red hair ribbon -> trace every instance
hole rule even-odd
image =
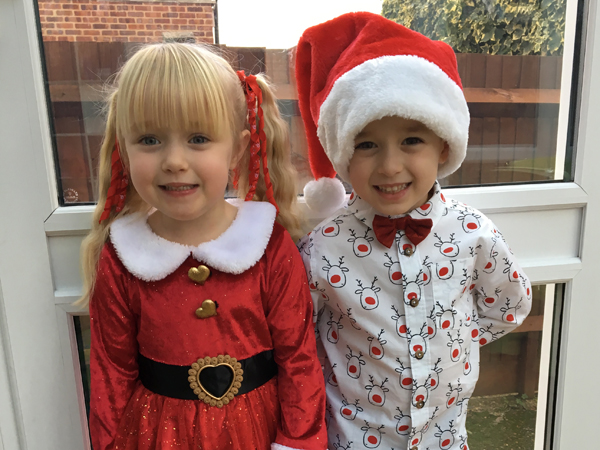
[[[113,206],[115,206],[115,210],[118,214],[124,207],[126,194],[128,183],[128,177],[126,173],[120,157],[120,148],[117,140],[111,156],[111,179],[103,212],[100,218],[99,223],[109,218]]]
[[[262,159],[263,174],[265,182],[267,199],[276,209],[279,212],[274,196],[273,189],[268,170],[267,157],[267,139],[264,130],[264,124],[262,104],[262,92],[254,75],[245,76],[244,71],[237,71],[238,76],[243,86],[246,97],[248,109],[248,118],[251,135],[250,140],[251,144],[250,149],[249,176],[249,190],[244,201],[252,200],[255,194],[259,176],[260,167],[259,152]]]

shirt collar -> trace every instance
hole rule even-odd
[[[386,216],[392,218],[396,218],[408,215],[414,219],[423,219],[428,218],[432,220],[434,228],[443,215],[447,214],[447,204],[438,181],[436,181],[433,187],[433,195],[426,203],[408,213],[396,216]],[[375,215],[383,215],[376,212],[371,205],[361,198],[353,190],[348,203],[348,212],[354,215],[359,221],[372,228],[372,225]]]
[[[216,239],[203,243],[196,247],[183,245],[169,241],[155,234],[148,225],[146,215],[134,214],[117,219],[111,224],[110,235],[111,241],[121,262],[135,276],[146,281],[158,281],[173,273],[190,255],[198,261],[223,272],[238,274],[243,272],[257,263],[264,253],[271,236],[276,215],[276,209],[268,202],[242,202],[238,205],[238,211],[236,217],[228,229]]]

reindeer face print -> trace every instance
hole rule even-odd
[[[423,284],[422,277],[424,272],[421,270],[416,277],[415,281],[408,281],[405,275],[402,279],[404,295],[404,300],[405,304],[415,307],[419,304],[422,295],[421,288]]]
[[[517,270],[512,269],[513,264],[512,260],[511,262],[508,258],[503,258],[505,266],[503,273],[507,274],[510,282],[516,282],[514,283],[520,282],[520,275]]]
[[[354,355],[350,347],[347,346],[349,353],[345,355],[348,360],[347,369],[347,373],[349,377],[356,379],[360,377],[361,370],[361,366],[366,364],[363,358],[362,351],[358,355]]]
[[[523,299],[522,299],[513,307],[510,306],[510,299],[507,298],[506,304],[507,305],[499,309],[504,313],[502,318],[504,322],[516,324],[517,322],[517,310],[521,308],[521,303]]]
[[[328,377],[327,378],[327,383],[332,386],[337,387],[338,385],[338,383],[334,370],[337,364],[334,363],[332,366],[332,370]]]
[[[438,359],[435,365],[431,370],[430,375],[430,386],[432,391],[436,389],[438,387],[439,383],[439,378],[440,372],[441,374],[443,370],[439,365],[442,360],[443,359],[439,358]]]
[[[346,283],[346,277],[345,273],[349,271],[348,268],[343,266],[343,256],[339,258],[339,265],[331,265],[328,259],[324,256],[321,258],[328,264],[321,269],[327,273],[327,279],[330,285],[335,288],[342,288]]]
[[[396,314],[391,316],[392,319],[396,320],[396,331],[399,336],[405,338],[407,338],[407,333],[406,320],[405,315],[400,315],[399,312],[396,307],[392,305],[392,309],[395,313]]]
[[[375,284],[377,281],[377,277],[374,277],[370,287],[363,287],[362,282],[357,279],[357,284],[360,289],[355,290],[355,294],[360,295],[360,303],[363,309],[368,310],[373,310],[379,306],[379,299],[377,293],[381,291],[381,287],[376,287]]]
[[[384,267],[388,268],[388,275],[389,279],[393,284],[398,285],[402,285],[402,274],[401,267],[398,261],[393,261],[391,257],[386,252],[384,255],[388,260],[388,262],[384,263]]]
[[[465,233],[472,233],[480,229],[480,224],[479,219],[482,217],[473,213],[468,213],[464,211],[460,213],[457,219],[462,222],[462,227]]]
[[[321,230],[322,235],[326,237],[334,237],[338,235],[340,231],[340,225],[343,224],[343,220],[336,218],[323,226]]]
[[[455,441],[454,436],[456,431],[453,427],[453,422],[455,421],[450,421],[449,425],[449,429],[443,431],[436,423],[436,427],[438,430],[437,434],[436,432],[434,436],[439,438],[439,443],[440,449],[444,450],[448,450],[453,446]]]
[[[438,248],[441,254],[447,257],[451,258],[455,257],[459,254],[460,250],[458,245],[461,241],[455,241],[454,237],[455,233],[451,233],[449,240],[444,240],[435,233],[434,232],[434,237],[439,241],[433,245]]]
[[[439,329],[444,330],[450,329],[454,328],[455,324],[455,318],[456,312],[454,309],[455,300],[451,303],[451,308],[447,309],[442,306],[438,301],[436,304],[439,308],[437,315],[439,319]]]
[[[377,337],[371,336],[367,338],[370,343],[369,348],[369,356],[374,359],[379,360],[383,358],[384,354],[384,350],[383,346],[388,342],[382,339],[381,337],[384,332],[384,329],[381,330]]]
[[[423,437],[423,432],[414,430],[410,437],[409,436],[409,440],[411,447],[416,447],[421,444]]]
[[[448,347],[450,347],[450,357],[453,362],[459,361],[462,355],[462,345],[464,342],[464,340],[460,338],[460,329],[457,333],[457,337],[453,338],[450,332],[447,333],[449,338],[449,342],[447,344]]]
[[[463,360],[463,372],[465,376],[470,374],[472,369],[470,359],[470,353],[469,351],[465,351],[465,357]]]
[[[426,256],[424,260],[423,259],[422,278],[422,285],[424,286],[428,285],[431,281],[432,276],[431,267],[433,263],[429,261],[429,257]]]
[[[361,427],[361,430],[364,431],[363,439],[363,443],[364,447],[371,449],[376,448],[381,444],[381,435],[386,433],[380,430],[384,429],[384,425],[382,425],[377,428],[371,427],[367,421],[365,422],[365,426]]]
[[[425,323],[418,334],[411,334],[410,330],[407,330],[407,337],[409,341],[409,352],[412,357],[418,359],[422,359],[426,353],[428,348],[427,345],[428,338],[427,331],[427,326]]]
[[[339,340],[339,331],[345,327],[340,323],[343,317],[343,313],[336,322],[333,319],[333,314],[330,310],[330,319],[326,324],[330,326],[327,333],[327,340],[331,343],[336,345]]]
[[[365,236],[357,236],[353,230],[349,230],[352,237],[347,239],[347,241],[353,243],[353,251],[356,256],[360,258],[368,256],[372,252],[372,247],[371,243],[375,238],[367,234],[372,230],[368,227],[364,235]]]
[[[365,386],[365,388],[368,392],[368,399],[370,403],[376,406],[380,407],[384,405],[385,401],[385,394],[390,390],[383,385],[389,380],[386,377],[380,385],[375,384],[373,376],[369,375],[369,380],[371,384]]]
[[[437,318],[435,310],[435,305],[434,305],[429,316],[427,318],[427,333],[430,340],[434,338],[437,333],[437,325],[436,320]]]
[[[415,246],[408,239],[403,231],[398,231],[395,240],[396,244],[398,248],[398,252],[401,254],[405,254],[412,255],[415,249]]]
[[[436,273],[437,277],[441,280],[447,280],[451,278],[454,274],[454,260],[447,261],[443,261],[436,264]]]
[[[432,201],[428,201],[422,205],[418,208],[415,209],[416,212],[423,216],[428,216],[431,212],[433,208],[432,207]]]
[[[340,415],[344,418],[348,420],[354,420],[358,412],[362,412],[363,408],[359,406],[359,399],[356,399],[354,404],[349,404],[344,396],[342,395],[343,399],[342,402],[342,406],[340,409]]]
[[[458,403],[459,399],[459,393],[462,392],[462,388],[460,383],[460,379],[458,379],[458,384],[456,388],[453,387],[451,383],[448,384],[449,388],[449,390],[446,394],[447,397],[446,406],[448,408]]]
[[[424,404],[428,401],[430,385],[429,386],[430,377],[428,377],[424,384],[419,384],[415,379],[414,384],[414,388],[412,398],[412,405],[417,408],[422,408]]]
[[[411,417],[408,415],[404,415],[402,411],[397,407],[396,409],[399,414],[394,416],[394,417],[398,422],[396,426],[396,433],[402,436],[406,436],[409,435],[411,428]]]
[[[402,363],[398,357],[396,360],[399,363],[399,367],[394,370],[400,374],[399,383],[402,388],[411,391],[413,387],[414,381],[412,377],[412,372],[410,367],[405,367]]]

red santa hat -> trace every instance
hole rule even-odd
[[[315,180],[308,183],[304,191],[307,204],[314,210],[328,212],[342,205],[345,198],[343,186],[335,177],[336,171],[344,181],[348,181],[348,165],[354,151],[354,138],[369,123],[387,116],[398,116],[419,121],[424,124],[450,145],[449,159],[439,167],[438,178],[444,178],[459,168],[465,156],[468,138],[469,114],[458,71],[455,54],[450,46],[440,41],[435,41],[381,16],[365,12],[346,14],[306,30],[298,43],[296,58],[296,72],[299,106],[307,134],[309,163]]]

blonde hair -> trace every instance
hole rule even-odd
[[[99,223],[107,196],[111,177],[111,156],[117,140],[120,145],[121,158],[127,168],[127,156],[123,137],[126,132],[133,130],[140,132],[147,129],[201,129],[222,138],[226,132],[238,137],[243,129],[248,129],[246,99],[239,78],[228,62],[205,46],[196,44],[163,43],[144,46],[128,60],[117,75],[107,102],[107,122],[100,154],[98,203],[94,211],[91,231],[82,243],[81,256],[83,283],[83,294],[77,303],[86,307],[95,285],[97,265],[101,251],[109,236],[110,225],[115,219],[133,213],[150,211],[150,206],[141,199],[131,182],[128,187],[124,208],[120,212],[112,211],[107,219]],[[296,203],[296,172],[291,162],[288,129],[277,108],[276,99],[267,80],[261,75],[256,77],[263,94],[264,130],[267,137],[268,167],[274,190],[274,196],[279,208],[278,222],[287,229],[294,241],[302,237],[301,222]],[[246,151],[238,164],[239,181],[238,197],[244,199],[248,190],[248,173],[249,151]],[[267,201],[265,184],[261,170],[254,201]]]

